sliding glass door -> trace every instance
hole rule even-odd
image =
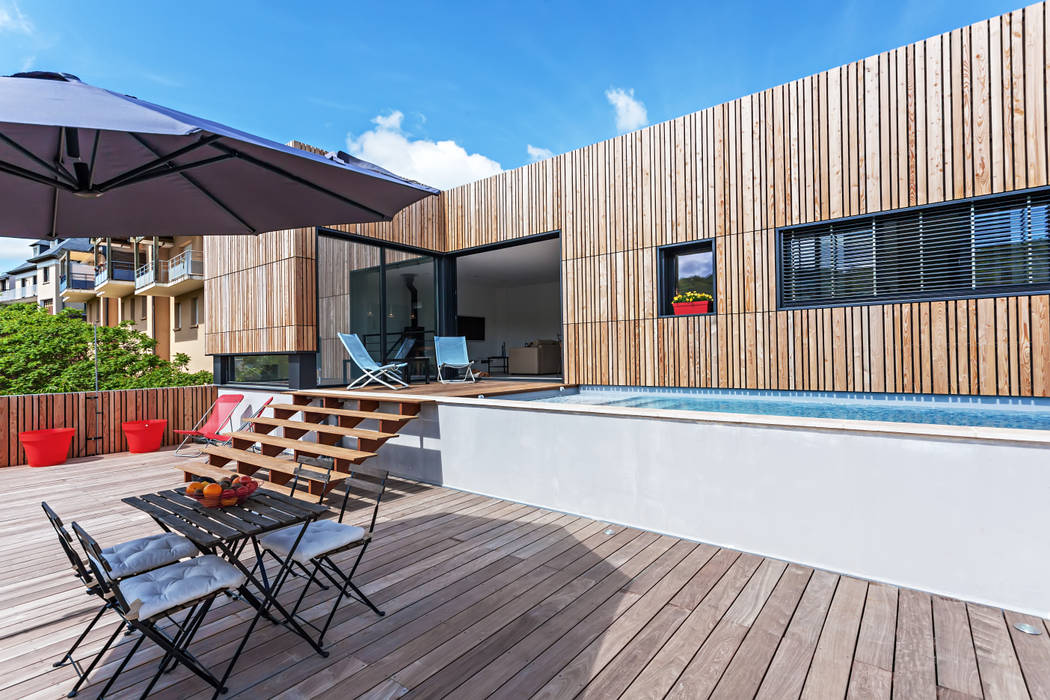
[[[318,238],[318,324],[319,336],[318,385],[344,385],[360,374],[343,349],[337,333],[357,333],[376,362],[412,361],[410,369],[419,374],[424,368],[423,357],[431,357],[437,317],[435,258],[321,234]]]

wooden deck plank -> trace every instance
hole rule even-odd
[[[935,632],[935,646],[937,677],[937,686],[977,697],[982,695],[981,683],[970,625],[965,604],[960,601],[934,596],[932,601],[933,605],[933,621]]]
[[[936,673],[934,651],[934,635],[931,596],[917,591],[902,589],[899,593],[893,688],[893,699],[936,699]]]
[[[984,694],[985,698],[1024,698],[1029,696],[1028,689],[1021,671],[1006,624],[1003,611],[972,603],[966,605]]]
[[[389,614],[381,619],[355,602],[341,607],[328,634],[331,656],[322,659],[280,626],[260,625],[231,677],[229,697],[528,697],[537,694],[640,698],[680,694],[690,697],[795,697],[825,689],[854,698],[925,697],[1046,697],[1050,691],[1050,631],[1040,619],[721,549],[483,496],[391,479],[371,546],[355,579]],[[165,452],[70,461],[60,469],[44,471],[18,467],[0,469],[0,492],[7,494],[0,524],[0,697],[55,698],[72,686],[72,670],[50,668],[94,613],[96,603],[79,590],[38,506],[43,497],[68,521],[77,520],[105,545],[158,531],[145,514],[119,504],[122,497],[180,486],[179,459]],[[220,600],[209,615],[191,649],[209,664],[222,669],[239,642],[251,610],[240,601]],[[139,696],[161,654],[148,643],[133,657],[111,696]],[[152,698],[210,698],[210,688],[180,667],[160,680]],[[125,644],[107,655],[81,694],[94,697],[129,647]],[[304,599],[302,614],[315,622],[327,613],[331,592],[312,589]],[[84,653],[97,649],[116,625],[110,616],[85,640]],[[1039,625],[1045,633],[1032,637],[1012,628],[1015,621]],[[296,596],[305,581],[292,580],[285,595]],[[365,510],[351,509],[348,523],[367,517]]]

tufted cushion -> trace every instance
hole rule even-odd
[[[173,563],[181,559],[194,556],[198,553],[198,549],[190,540],[173,533],[160,533],[113,546],[102,550],[102,554],[111,569],[110,574],[114,579],[120,579]]]
[[[303,564],[314,558],[363,539],[366,531],[361,527],[343,524],[332,520],[314,521],[308,525],[307,530],[295,551],[293,559]],[[294,544],[302,527],[298,524],[262,536],[259,540],[263,547],[269,550],[283,559]]]
[[[215,555],[205,555],[166,566],[121,581],[118,585],[121,593],[130,606],[131,616],[143,620],[151,618],[172,608],[207,596],[221,590],[235,590],[244,584],[247,577],[234,566]]]

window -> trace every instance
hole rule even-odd
[[[181,302],[175,302],[174,306],[173,321],[173,330],[181,330],[182,312],[182,306]]]
[[[289,355],[278,355],[246,355],[230,357],[230,382],[239,383],[286,383],[289,378]]]
[[[659,314],[668,315],[673,314],[672,301],[677,294],[692,291],[708,294],[714,297],[714,248],[713,241],[709,239],[702,241],[659,248],[660,264],[660,285]]]
[[[140,307],[140,320],[147,320],[147,315],[149,303],[149,300],[145,298],[142,298],[139,303]]]
[[[194,297],[190,302],[190,327],[196,327],[199,325],[199,301],[200,297]]]
[[[48,267],[44,267],[43,269],[42,267],[42,280],[45,284],[49,282],[49,269]]]
[[[1019,194],[998,196],[835,222],[789,228],[780,231],[778,257],[780,280],[780,304],[783,308],[1037,292],[1050,289],[1050,189]]]

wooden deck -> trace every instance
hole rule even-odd
[[[368,392],[417,396],[440,396],[463,397],[494,396],[535,391],[556,390],[563,387],[575,387],[575,384],[566,384],[559,380],[553,381],[540,379],[530,380],[484,378],[474,383],[455,383],[443,384],[438,382],[413,384],[408,388],[393,392],[383,387],[374,386],[359,390],[355,390],[348,393]]]
[[[229,684],[229,697],[415,697],[772,698],[817,697],[900,698],[1050,698],[1050,635],[1044,620],[701,544],[466,493],[396,481],[383,505],[375,543],[363,562],[358,580],[388,614],[381,619],[354,603],[342,607],[327,640],[332,655],[323,659],[283,628],[264,624],[257,629]],[[178,485],[170,453],[90,458],[47,469],[15,467],[0,470],[0,524],[0,698],[59,698],[71,687],[71,670],[50,668],[95,610],[95,601],[79,590],[38,505],[45,498],[67,521],[78,520],[105,545],[156,531],[143,514],[121,504],[118,498]],[[212,667],[224,665],[242,635],[250,609],[237,601],[214,608],[191,650]],[[136,697],[159,655],[146,643],[118,682],[113,697]],[[154,695],[166,698],[210,697],[209,687],[179,668],[161,680]],[[109,655],[82,697],[94,697],[128,648],[127,642]],[[310,595],[310,616],[326,612],[329,591]],[[1012,627],[1017,621],[1036,625],[1043,634],[1029,637]],[[107,628],[96,629],[87,650],[98,647]]]

